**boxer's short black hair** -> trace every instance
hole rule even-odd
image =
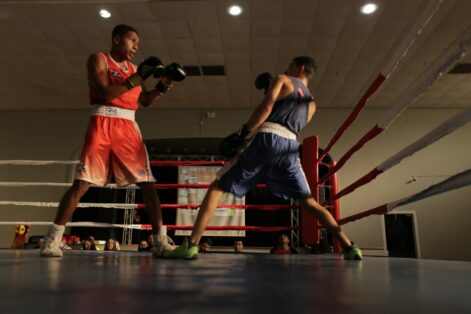
[[[314,59],[308,56],[298,56],[293,59],[293,61],[296,65],[297,66],[304,66],[304,71],[311,79],[316,71],[316,64]]]
[[[118,36],[120,37],[129,32],[134,32],[137,34],[139,34],[137,30],[134,28],[128,25],[122,24],[118,24],[120,25],[115,26],[112,32],[112,38],[116,37],[114,36]]]

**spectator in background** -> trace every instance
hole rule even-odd
[[[154,237],[151,235],[149,235],[147,241],[149,247],[149,251],[150,249],[151,251],[154,246]]]
[[[235,239],[234,244],[234,252],[237,253],[243,253],[244,245],[242,240],[240,239]]]
[[[70,247],[72,249],[76,249],[80,247],[81,247],[81,242],[80,237],[77,236],[64,234],[62,238],[60,249],[67,249],[67,247]]]
[[[82,243],[82,250],[97,250],[95,243],[95,241],[94,237],[90,236],[86,238],[85,238]]]
[[[45,241],[44,236],[40,236],[42,237],[38,239],[38,248],[40,248],[44,245]]]
[[[281,234],[278,238],[278,242],[277,243],[270,251],[271,254],[297,254],[298,252],[293,248],[291,246],[289,237],[285,234]]]
[[[151,251],[152,248],[151,247],[148,242],[149,241],[143,240],[141,242],[140,240],[138,247],[138,251],[141,252]],[[152,238],[151,235],[150,238]]]
[[[201,252],[206,253],[210,251],[210,248],[212,244],[212,240],[209,238],[204,238],[200,241],[200,245],[199,252]]]
[[[111,239],[106,240],[104,247],[104,250],[107,251],[119,251],[118,247],[117,246],[117,241],[115,239],[109,238]]]

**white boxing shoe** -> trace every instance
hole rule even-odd
[[[62,251],[60,247],[63,233],[64,233],[65,227],[60,225],[53,224],[50,228],[44,240],[45,240],[44,244],[40,247],[40,256],[45,257],[62,257],[63,255]]]
[[[167,230],[166,226],[160,226],[158,234],[156,234],[152,235],[154,241],[153,250],[152,248],[153,255],[154,257],[159,258],[165,257],[173,252],[176,248],[177,247],[173,241],[168,235],[167,237]]]

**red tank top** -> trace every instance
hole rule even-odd
[[[89,93],[90,105],[99,104],[133,110],[138,110],[138,102],[139,96],[142,90],[140,86],[131,89],[120,96],[111,100],[107,102],[100,96],[91,82],[89,80]],[[125,64],[127,68],[127,71],[122,70],[109,54],[110,53],[101,53],[104,57],[106,61],[107,65],[107,74],[111,85],[112,84],[118,84],[122,83],[131,75],[136,72],[135,66],[131,62],[125,61]]]

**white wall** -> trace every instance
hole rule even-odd
[[[404,161],[369,184],[341,199],[342,216],[347,216],[413,194],[456,173],[469,168],[471,164],[470,141],[471,125],[467,125]],[[46,111],[2,111],[0,115],[0,160],[19,159],[44,160],[65,160],[76,159],[80,150],[88,118],[88,110]],[[471,202],[467,196],[471,191],[471,187],[467,187],[399,208],[416,213],[422,258],[471,260],[471,250],[466,242],[471,238]],[[339,172],[339,185],[343,188],[374,168],[380,163],[417,139],[459,111],[455,110],[408,110],[387,130],[369,143],[348,162]],[[248,118],[250,110],[216,110],[216,119],[205,119],[205,111],[191,110],[164,110],[141,109],[137,117],[144,138],[222,137],[234,130]],[[37,167],[15,166],[0,166],[0,182],[17,181],[64,182],[70,181],[73,171],[68,166],[45,166]],[[345,230],[360,246],[370,248],[385,248],[381,216],[372,216],[360,221],[353,222],[345,226]],[[346,110],[325,110],[319,111],[311,124],[301,134],[300,139],[316,134],[320,136],[321,146],[326,146],[331,137],[350,112]],[[336,160],[385,114],[385,110],[365,110],[330,153]],[[1,187],[0,200],[50,201],[57,202],[64,191],[64,188],[9,188]],[[0,210],[0,221],[16,220],[51,221],[56,209],[28,208],[1,205]],[[13,236],[13,226],[0,226],[0,247],[9,247]],[[33,227],[31,234],[39,234],[45,231],[43,227]],[[417,176],[418,180],[408,184],[412,176]]]

